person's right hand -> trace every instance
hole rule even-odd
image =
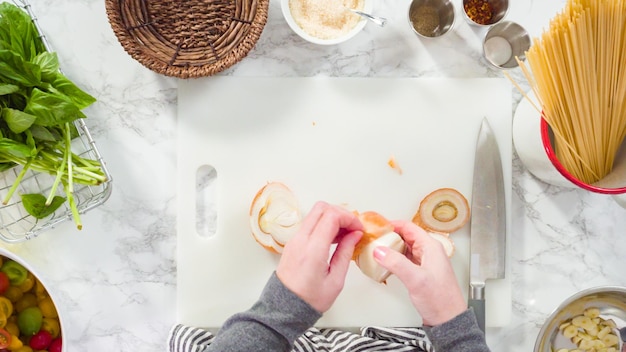
[[[381,265],[398,277],[407,288],[412,303],[420,314],[425,326],[432,326],[439,325],[448,321],[465,311],[467,306],[449,259],[441,243],[429,236],[426,231],[411,222],[403,221],[394,222],[395,230],[404,240],[408,247],[406,256],[402,254],[384,247],[377,247],[374,252],[374,256]]]

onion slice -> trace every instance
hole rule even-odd
[[[380,283],[384,283],[391,274],[388,270],[379,265],[374,256],[374,249],[379,246],[383,246],[404,254],[406,247],[404,240],[398,234],[394,232],[394,227],[388,220],[381,215],[375,212],[368,211],[357,215],[363,226],[363,235],[356,247],[354,252],[353,259],[361,271],[367,276]]]
[[[459,229],[465,225],[469,219],[470,215],[470,209],[467,200],[461,193],[454,189],[450,188],[441,188],[432,192],[421,201],[419,208],[411,221],[430,232],[451,233]]]
[[[250,209],[250,224],[252,233],[256,241],[265,248],[276,253],[282,253],[284,247],[288,240],[292,238],[299,229],[302,217],[297,200],[293,192],[285,185],[279,182],[269,182],[257,192],[252,202]]]

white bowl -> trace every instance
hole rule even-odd
[[[45,277],[42,277],[41,273],[17,255],[11,252],[4,248],[0,247],[0,255],[4,256],[4,257],[14,261],[21,265],[31,273],[33,274],[33,276],[39,280],[46,290],[51,299],[55,306],[58,316],[61,336],[63,340],[62,345],[62,352],[67,351],[67,345],[69,342],[66,338],[66,330],[64,324],[63,315],[57,302],[58,302],[57,298],[54,292],[51,291]]]
[[[297,24],[292,15],[289,6],[289,0],[281,0],[281,7],[283,15],[290,28],[302,38],[311,43],[322,45],[335,45],[344,42],[358,34],[365,26],[368,20],[361,18],[354,28],[338,38],[325,39],[319,38],[311,35],[306,32]],[[371,13],[373,6],[373,0],[364,0],[364,7],[361,11],[368,13]]]

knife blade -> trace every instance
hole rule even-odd
[[[502,279],[505,275],[506,218],[504,180],[500,152],[495,136],[486,118],[482,122],[477,140],[474,167],[471,207],[470,234],[470,283],[468,305],[473,308],[481,330],[485,332],[485,293],[486,281],[490,279]]]

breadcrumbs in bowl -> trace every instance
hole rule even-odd
[[[367,21],[359,16],[345,9],[350,8],[366,12],[371,12],[373,0],[281,0],[281,7],[285,20],[293,31],[304,39],[312,43],[323,45],[331,45],[343,42],[353,37],[363,29]]]

